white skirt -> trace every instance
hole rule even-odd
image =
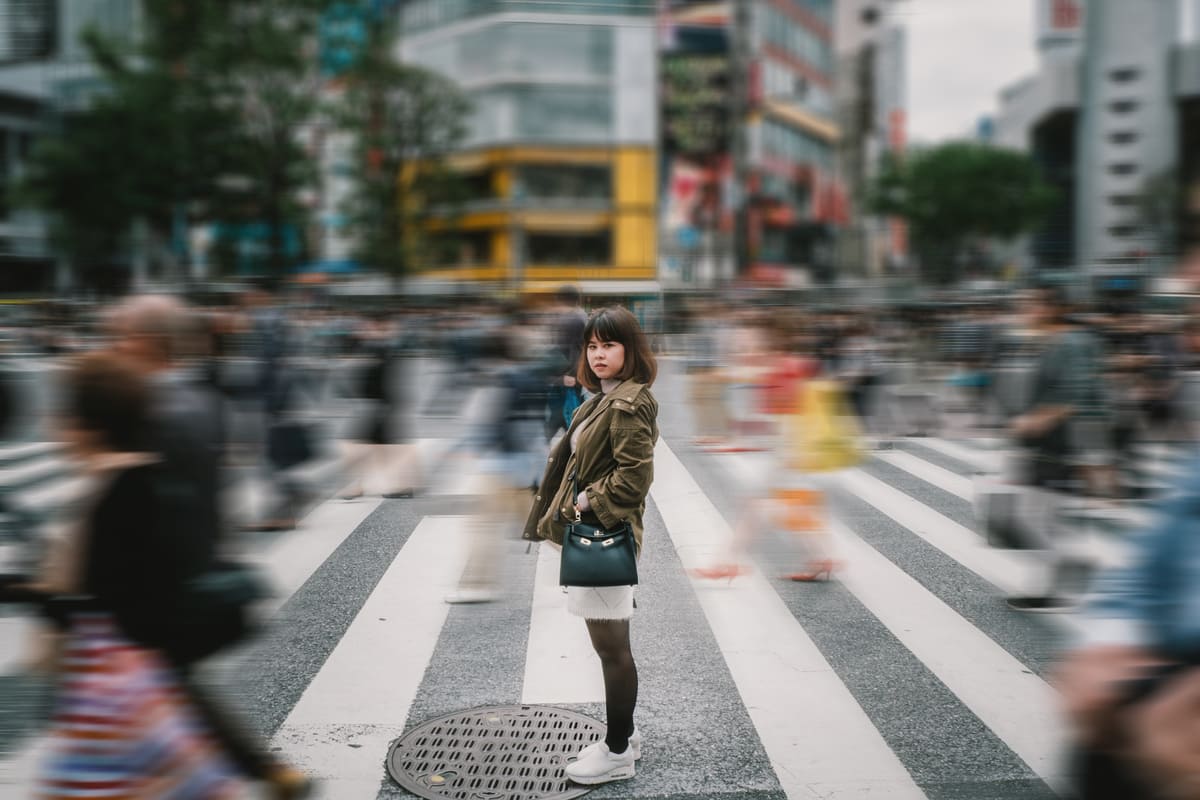
[[[597,587],[580,587],[570,586],[566,588],[568,599],[567,608],[570,613],[586,620],[628,620],[633,616],[635,586]]]

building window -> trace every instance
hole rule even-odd
[[[530,233],[526,235],[526,241],[528,264],[535,266],[605,266],[612,263],[612,233],[606,230],[601,232],[564,234],[554,233]]]
[[[1117,163],[1109,166],[1108,170],[1110,174],[1117,176],[1126,176],[1134,174],[1138,171],[1138,165],[1134,163]]]
[[[1112,70],[1109,74],[1111,80],[1116,83],[1128,83],[1137,79],[1140,77],[1140,69],[1132,67],[1124,67]]]
[[[1126,225],[1117,225],[1111,226],[1107,229],[1109,234],[1114,237],[1121,238],[1126,238],[1135,235],[1138,231],[1137,226],[1125,224]]]
[[[526,165],[519,169],[515,194],[518,198],[530,200],[573,200],[612,201],[612,178],[610,166],[604,165],[596,166],[586,165]]]
[[[764,154],[769,158],[781,160],[794,164],[812,165],[824,170],[829,170],[832,166],[832,148],[825,142],[796,129],[772,120],[764,121],[762,138]]]
[[[1122,145],[1126,145],[1131,144],[1137,141],[1139,137],[1138,133],[1134,131],[1121,131],[1110,134],[1109,139],[1113,144]]]
[[[521,139],[537,141],[568,141],[607,140],[611,132],[614,116],[612,94],[608,87],[573,87],[529,86],[513,90],[516,101],[516,122],[517,134]]]
[[[1134,195],[1113,195],[1109,197],[1110,204],[1115,207],[1126,208],[1135,206],[1138,202],[1138,197]]]
[[[1127,114],[1133,112],[1138,108],[1139,104],[1137,100],[1119,100],[1109,104],[1110,111],[1117,114]]]
[[[487,231],[459,231],[451,233],[439,234],[429,238],[427,242],[428,259],[431,265],[438,267],[462,267],[485,266],[490,263],[491,233]]]

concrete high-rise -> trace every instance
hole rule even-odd
[[[1076,278],[1090,291],[1149,287],[1153,278],[1169,273],[1182,254],[1200,244],[1200,202],[1192,204],[1188,187],[1200,184],[1200,165],[1194,153],[1200,137],[1200,3],[1195,0],[1037,0],[1039,71],[1003,92],[996,130],[996,143],[1030,152],[1045,176],[1059,191],[1060,203],[1045,227],[1030,240],[1028,267]]]

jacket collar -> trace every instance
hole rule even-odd
[[[577,427],[587,419],[591,419],[603,412],[610,406],[618,402],[627,406],[632,405],[645,389],[645,384],[630,380],[626,380],[610,393],[593,397],[588,403],[595,402],[595,406],[585,414],[577,412],[574,416],[572,423],[565,434],[564,439],[569,441],[571,435]],[[587,404],[581,406],[580,411],[587,410]]]

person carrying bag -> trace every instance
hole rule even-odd
[[[569,428],[552,452],[522,536],[529,541],[547,540],[564,548],[560,579],[566,587],[568,612],[583,618],[603,669],[607,712],[606,738],[585,748],[566,767],[566,776],[577,783],[591,785],[633,777],[643,741],[633,722],[639,679],[630,646],[630,622],[634,608],[634,585],[638,582],[636,559],[642,545],[645,504],[653,478],[653,455],[659,433],[657,422],[658,404],[650,390],[658,371],[651,348],[635,317],[623,307],[609,307],[591,314],[583,333],[584,356],[577,370],[578,381],[595,394],[578,409]]]

